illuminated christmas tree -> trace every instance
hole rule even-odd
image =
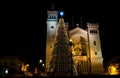
[[[58,26],[58,30],[56,36],[56,40],[52,54],[49,68],[49,73],[50,71],[51,75],[56,76],[69,76],[74,74],[74,68],[73,63],[71,50],[70,45],[69,39],[67,31],[67,27],[65,26],[64,19],[62,18],[60,18],[58,24],[59,28]]]

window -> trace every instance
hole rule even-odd
[[[49,19],[52,19],[52,16],[50,16]]]
[[[52,37],[53,38],[54,38],[53,34]]]
[[[54,19],[56,19],[56,16],[54,16]]]
[[[96,45],[96,41],[94,41],[94,45]]]
[[[50,48],[52,48],[52,45],[50,45]]]
[[[97,52],[95,52],[95,55],[97,55]]]
[[[97,33],[97,30],[95,30],[95,33]]]
[[[90,30],[90,33],[92,33],[92,30]]]
[[[90,33],[94,34],[93,33],[97,34],[97,30],[90,30]]]

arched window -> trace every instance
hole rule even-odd
[[[97,55],[97,52],[95,52],[95,55]]]
[[[51,15],[49,18],[50,19],[52,19]]]
[[[81,46],[82,50],[81,48],[82,52],[81,55],[86,55],[86,46],[85,39],[84,38],[80,36],[80,40]]]
[[[97,34],[97,30],[90,30],[90,33],[95,34]]]
[[[94,45],[96,45],[96,41],[94,41]]]

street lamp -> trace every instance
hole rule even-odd
[[[72,39],[70,39],[70,42],[72,42]]]
[[[44,64],[42,64],[42,67],[44,67]]]
[[[5,69],[5,74],[8,74],[8,69]]]
[[[29,64],[25,65],[28,67],[29,67]]]
[[[40,58],[39,63],[42,63],[42,60]]]

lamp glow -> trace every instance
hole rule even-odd
[[[5,74],[8,74],[8,69],[6,69],[5,72]]]
[[[42,60],[40,58],[39,63],[42,63]]]
[[[60,13],[61,18],[64,14],[64,12],[62,10]]]
[[[44,67],[44,64],[41,65]]]

